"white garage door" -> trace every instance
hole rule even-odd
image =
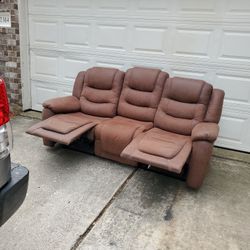
[[[77,72],[95,65],[112,67],[116,67],[124,70],[137,65],[162,68],[173,76],[179,76],[203,79],[226,91],[226,97],[221,124],[220,137],[216,145],[250,152],[250,0],[211,0],[207,1],[197,0],[77,0],[30,0],[28,4],[29,20],[30,53],[32,96],[32,109],[41,111],[41,103],[48,98],[71,94],[72,85]]]

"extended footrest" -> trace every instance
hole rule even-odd
[[[51,141],[56,142],[63,144],[68,145],[78,138],[84,133],[95,126],[97,122],[92,120],[85,117],[79,113],[72,113],[70,114],[58,114],[45,120],[38,123],[33,126],[26,131],[27,133],[47,139]]]
[[[121,157],[131,160],[150,165],[173,172],[177,173],[181,173],[183,167],[188,158],[192,148],[192,142],[190,136],[179,135],[156,128],[154,128],[144,133],[139,135],[121,152]]]

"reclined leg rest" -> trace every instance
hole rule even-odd
[[[95,126],[97,123],[97,121],[94,121],[84,116],[82,113],[78,112],[78,113],[65,114],[61,114],[55,115],[47,119],[36,124],[27,130],[27,133],[38,136],[44,138],[46,144],[51,145],[51,142],[57,142],[63,144],[68,145],[72,142],[80,137],[84,133]]]
[[[51,110],[47,108],[44,108],[42,112],[42,120],[45,120],[55,115],[55,113]],[[53,147],[55,144],[56,143],[47,139],[43,138],[43,144],[46,146]]]
[[[145,133],[143,133],[134,138],[132,142],[122,151],[121,156],[126,159],[133,160],[142,163],[151,165],[169,171],[174,172],[178,174],[181,173],[182,169],[190,154],[192,146],[192,142],[190,136],[179,135],[162,130],[157,128],[153,128]]]

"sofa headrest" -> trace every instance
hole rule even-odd
[[[96,89],[109,90],[111,90],[113,86],[113,82],[116,74],[119,70],[114,68],[94,67],[89,69],[85,72],[85,76],[84,83],[85,85]]]
[[[124,73],[118,69],[110,68],[98,67],[94,67],[87,70],[84,74],[84,81],[82,89],[80,96],[81,110],[84,113],[95,116],[106,117],[112,117],[116,115],[117,111],[117,107],[121,89],[124,77]]]
[[[154,90],[156,81],[161,71],[162,70],[157,69],[145,68],[139,67],[135,67],[133,68],[128,70],[127,73],[127,74],[131,73],[128,83],[128,86],[133,89],[146,92],[151,92]]]
[[[192,79],[175,77],[167,80],[164,88],[162,97],[155,116],[154,122],[155,126],[164,130],[180,134],[187,135],[191,135],[192,130],[195,125],[204,120],[206,114],[213,90],[213,86],[201,80]]]
[[[176,77],[172,78],[167,79],[167,84],[168,86],[166,87],[163,95],[168,98],[179,102],[186,103],[198,103],[207,105],[209,102],[213,88],[212,85],[209,84],[204,81],[200,80],[184,78]]]
[[[158,69],[146,68],[139,67],[135,67],[130,69],[126,72],[118,107],[118,115],[142,121],[153,121],[155,113],[161,97],[163,88],[165,82],[168,77],[168,74]]]

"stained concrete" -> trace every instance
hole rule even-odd
[[[213,158],[211,163],[212,168],[202,188],[198,191],[192,191],[186,188],[183,182],[158,174],[147,172],[143,170],[138,171],[128,183],[126,187],[120,195],[113,203],[109,209],[83,241],[79,248],[80,250],[91,249],[188,249],[221,249],[250,249],[250,170],[250,166],[241,162],[227,160],[219,158]]]
[[[230,160],[225,156],[233,151],[212,158],[210,171],[202,188],[198,191],[193,191],[186,188],[185,183],[168,176],[144,170],[139,170],[86,154],[74,152],[60,147],[49,149],[43,146],[40,139],[25,134],[24,130],[37,121],[29,118],[19,117],[14,120],[15,147],[12,156],[13,160],[27,166],[30,170],[30,182],[28,195],[23,205],[17,212],[0,230],[0,249],[10,250],[15,249],[114,249],[178,249],[226,249],[250,249],[250,164],[244,160],[249,155],[244,155],[243,160]]]

